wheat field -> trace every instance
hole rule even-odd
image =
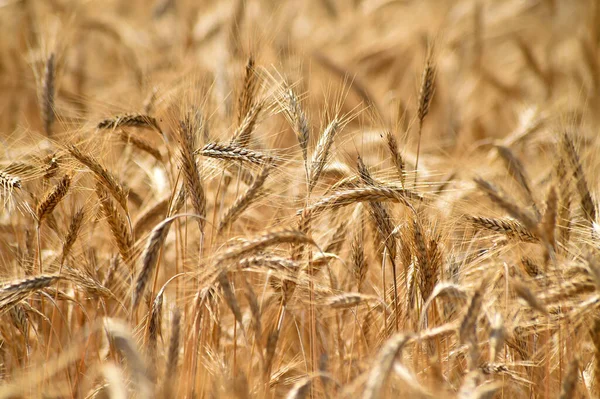
[[[303,0],[156,0],[0,0],[0,320],[0,398],[600,398],[600,227],[598,220],[600,157],[600,3],[595,0]]]

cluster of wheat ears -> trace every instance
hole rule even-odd
[[[598,223],[600,88],[600,4],[596,1],[515,0],[415,1],[337,0],[127,1],[16,0],[0,2],[0,143],[0,397],[89,398],[222,398],[382,397],[437,398],[598,397],[600,393],[600,227]]]

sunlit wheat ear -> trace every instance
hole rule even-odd
[[[61,279],[61,277],[56,275],[40,275],[31,278],[13,281],[6,283],[0,287],[0,313],[3,313],[9,310],[13,306],[24,300],[33,293],[39,291],[52,285]]]
[[[287,243],[306,244],[315,244],[313,240],[303,232],[296,230],[281,230],[279,231],[269,232],[250,239],[242,244],[232,247],[217,257],[217,262],[229,260],[241,257],[250,254],[258,252],[260,250],[274,245]]]
[[[235,132],[230,142],[231,144],[236,145],[243,147],[247,146],[251,143],[252,134],[259,121],[259,117],[261,113],[266,106],[266,101],[261,100],[250,108],[245,118],[241,122]]]
[[[158,221],[163,219],[167,216],[167,212],[169,211],[170,200],[170,196],[167,196],[150,207],[140,213],[135,221],[133,225],[133,230],[136,238],[140,237],[148,230],[155,225]]]
[[[503,234],[514,239],[526,242],[535,242],[540,241],[538,237],[528,230],[520,223],[514,220],[507,218],[498,219],[475,216],[469,216],[468,219],[475,225],[497,233]]]
[[[196,134],[201,127],[195,125],[189,113],[179,125],[178,134],[178,138],[180,146],[180,159],[181,167],[183,172],[186,191],[192,203],[195,213],[201,217],[196,219],[201,233],[205,232],[204,231],[206,212],[206,198],[200,169],[195,158],[194,153],[197,141]]]
[[[85,214],[85,210],[81,207],[73,216],[69,225],[67,233],[63,242],[61,257],[61,263],[62,265],[69,254],[75,243],[78,237],[84,220]]]
[[[490,183],[480,178],[475,178],[474,181],[481,190],[488,195],[490,199],[502,208],[512,216],[524,225],[524,227],[535,235],[538,231],[538,223],[535,217],[528,212],[517,205],[513,199],[500,192],[497,188]]]
[[[420,276],[419,281],[419,289],[421,293],[421,297],[425,300],[430,297],[438,281],[441,270],[443,266],[443,260],[444,256],[442,252],[440,236],[435,231],[431,231],[426,237],[425,233],[424,226],[416,215],[413,222],[414,239],[417,255],[418,264]]]
[[[221,287],[225,301],[228,307],[229,307],[233,314],[237,323],[239,324],[241,330],[244,331],[243,326],[243,317],[242,312],[234,292],[231,286],[229,279],[226,272],[220,272],[218,278],[219,284]]]
[[[90,169],[100,184],[102,184],[106,190],[108,190],[123,209],[127,215],[129,214],[128,207],[128,192],[113,174],[108,171],[101,163],[89,154],[84,153],[80,149],[73,145],[69,145],[67,148],[71,155],[81,163]]]
[[[259,165],[265,165],[275,160],[270,156],[261,152],[252,150],[235,145],[224,145],[217,143],[209,143],[199,150],[195,152],[203,156],[218,159],[243,161]]]
[[[567,167],[563,156],[559,153],[557,158],[558,160],[554,166],[554,173],[557,186],[558,194],[556,229],[557,239],[562,246],[566,247],[570,239],[571,227],[571,209],[572,193],[570,181],[567,177]]]
[[[308,118],[302,108],[298,98],[291,88],[284,90],[282,97],[280,100],[280,105],[291,125],[293,130],[297,137],[301,149],[307,175],[307,180],[309,175],[308,168],[308,147],[310,135],[310,130]]]
[[[359,305],[368,303],[370,301],[380,301],[379,297],[356,293],[349,292],[343,294],[331,296],[324,298],[322,304],[320,302],[320,305],[333,309],[345,309],[354,308]]]
[[[132,299],[132,310],[135,312],[143,296],[151,276],[157,264],[160,251],[164,244],[172,224],[180,215],[176,215],[166,219],[154,227],[148,238],[145,250],[142,255],[142,264],[138,275],[136,281]]]
[[[318,274],[322,268],[328,266],[332,258],[332,254],[338,254],[341,250],[345,242],[348,231],[347,228],[347,222],[343,220],[337,226],[333,234],[323,249],[324,254],[320,254],[314,257],[310,263],[309,271],[311,269],[313,275]]]
[[[107,223],[110,228],[113,238],[121,256],[126,264],[132,268],[131,259],[134,242],[126,219],[117,208],[114,202],[104,187],[97,183],[96,188],[96,192],[99,200],[102,213],[105,218]]]
[[[157,294],[152,303],[148,323],[147,353],[149,358],[151,375],[154,380],[157,378],[157,367],[158,337],[162,335],[162,314],[164,298],[164,291],[162,288]]]
[[[71,175],[67,174],[48,192],[47,192],[38,205],[36,210],[37,222],[41,225],[42,221],[53,212],[56,207],[60,202],[68,193],[71,182]]]
[[[415,185],[417,180],[422,131],[424,121],[429,112],[431,102],[435,89],[435,82],[436,68],[434,62],[434,49],[431,43],[428,47],[425,65],[422,73],[418,99],[418,109],[417,113],[418,119],[418,142],[415,166]]]
[[[225,213],[218,227],[218,234],[222,233],[230,225],[261,195],[265,182],[271,171],[272,167],[268,165],[263,168],[262,171],[245,193],[241,195]]]
[[[364,219],[362,205],[359,204],[356,211],[358,215],[356,224],[354,228],[354,234],[351,245],[351,257],[353,272],[357,286],[357,291],[360,292],[364,283],[368,269],[368,263],[365,258],[364,239]]]
[[[384,244],[386,250],[391,264],[393,280],[392,284],[393,288],[393,302],[396,320],[396,327],[398,327],[399,309],[398,299],[397,276],[396,262],[397,248],[396,238],[393,234],[393,220],[386,205],[377,201],[370,201],[369,206],[370,214],[378,233],[379,241]],[[359,175],[364,184],[368,186],[376,186],[376,183],[371,176],[370,172],[359,156],[357,164]]]
[[[539,211],[537,208],[533,193],[530,186],[531,186],[529,178],[522,163],[508,147],[497,145],[496,148],[498,153],[504,162],[507,169],[510,175],[522,189],[529,203],[533,208],[535,212],[539,215]]]
[[[405,186],[405,163],[399,150],[396,138],[392,132],[388,130],[385,137],[387,146],[390,153],[391,159],[403,187]]]
[[[142,138],[129,133],[124,130],[120,129],[117,132],[117,133],[122,141],[127,144],[130,144],[141,151],[146,153],[150,155],[158,161],[160,162],[164,161],[162,155],[158,149],[150,142]]]
[[[52,131],[55,118],[55,72],[56,68],[55,61],[55,54],[51,53],[46,62],[43,77],[41,98],[40,103],[41,115],[44,128],[44,131],[48,137],[52,137]]]
[[[401,203],[412,209],[412,206],[409,200],[422,201],[423,197],[411,191],[395,187],[383,187],[369,187],[352,189],[336,192],[329,197],[325,197],[307,207],[308,211],[312,212],[314,217],[326,210],[330,209],[333,210],[359,202],[368,202],[373,201]]]
[[[238,98],[237,117],[237,121],[238,125],[241,125],[242,121],[248,113],[255,99],[258,86],[258,76],[255,71],[255,58],[250,54],[245,67],[245,73],[241,93]]]
[[[341,122],[335,117],[328,125],[320,137],[314,152],[310,163],[309,178],[309,191],[312,191],[319,179],[324,167],[327,162],[335,136],[341,126]]]
[[[581,208],[587,221],[592,225],[596,220],[596,207],[590,191],[580,159],[579,155],[572,140],[571,135],[565,132],[561,136],[561,147],[573,171],[573,175],[575,179],[576,187],[580,197]]]
[[[125,127],[134,127],[154,130],[162,135],[162,131],[156,119],[152,116],[141,114],[126,114],[124,115],[119,115],[106,119],[102,120],[96,125],[98,129],[115,129]]]

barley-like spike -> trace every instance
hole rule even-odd
[[[530,215],[527,211],[523,210],[511,199],[502,194],[498,189],[488,182],[480,178],[475,178],[474,180],[478,187],[483,191],[496,203],[513,217],[518,220],[530,231],[535,235],[538,230],[538,224],[534,216]]]
[[[536,205],[533,193],[530,187],[530,181],[527,175],[524,167],[520,160],[519,160],[509,148],[498,144],[496,147],[498,153],[503,160],[510,175],[519,185],[522,189],[535,212],[539,215],[539,211]]]
[[[118,115],[114,117],[105,119],[96,124],[98,129],[116,129],[122,127],[134,127],[152,129],[161,134],[162,132],[155,118],[151,116],[142,114],[127,114],[123,115]]]
[[[285,102],[283,109],[296,135],[301,148],[307,176],[308,180],[308,145],[310,133],[309,123],[305,113],[301,107],[299,100],[291,88],[284,92]]]
[[[468,219],[476,225],[495,232],[503,234],[511,238],[514,238],[526,242],[536,242],[540,240],[520,223],[514,220],[506,218],[491,218],[476,216],[469,216]]]
[[[205,232],[204,231],[206,212],[206,199],[202,179],[199,168],[193,154],[196,143],[196,138],[195,133],[198,129],[194,127],[191,116],[188,114],[184,120],[180,124],[179,129],[180,153],[180,157],[185,179],[186,190],[191,200],[195,213],[201,217],[196,219],[201,233]]]
[[[58,204],[66,195],[69,189],[71,182],[71,175],[66,174],[50,191],[46,193],[44,197],[38,205],[36,212],[37,220],[40,225],[45,217],[49,216],[54,210]]]
[[[128,196],[128,192],[108,170],[95,159],[91,155],[85,154],[75,146],[69,145],[67,148],[71,155],[92,171],[97,179],[113,196],[125,211],[128,215],[128,206],[127,202]]]
[[[325,298],[322,305],[334,309],[347,309],[352,308],[362,303],[367,302],[370,300],[379,300],[377,297],[373,296],[366,295],[359,293],[348,292],[343,294],[332,296]]]
[[[55,118],[54,110],[55,106],[55,55],[53,52],[47,59],[44,72],[43,82],[41,107],[42,119],[44,126],[44,131],[48,137],[52,137],[52,129]]]
[[[47,287],[62,278],[57,275],[41,275],[35,277],[19,280],[14,281],[4,285],[0,287],[0,296],[10,293],[25,291],[33,291],[41,289]]]
[[[355,232],[351,246],[351,254],[353,273],[357,283],[357,291],[361,293],[362,286],[365,280],[368,267],[368,264],[365,259],[364,246],[364,219],[362,211],[359,210],[358,224],[355,228]]]
[[[256,252],[266,247],[283,243],[307,243],[314,244],[314,241],[303,232],[296,230],[283,230],[281,231],[269,232],[248,241],[242,244],[229,249],[218,258],[217,264],[223,261],[242,257],[247,254]]]
[[[150,155],[158,161],[162,163],[162,156],[159,150],[150,142],[142,138],[120,129],[118,133],[120,138],[124,143],[131,144],[137,148],[141,151],[145,152]]]
[[[133,230],[136,237],[141,237],[149,228],[155,224],[157,220],[165,218],[169,209],[170,197],[168,196],[141,213],[136,220],[133,225]]]
[[[581,207],[584,213],[585,218],[591,223],[594,223],[596,219],[596,209],[581,163],[579,155],[571,138],[568,133],[562,133],[561,142],[563,150],[566,154],[572,168],[576,183],[576,185],[581,201]]]
[[[258,122],[258,117],[260,116],[261,112],[265,106],[265,101],[261,101],[251,106],[245,118],[241,122],[235,132],[230,142],[231,145],[236,145],[240,147],[245,147],[249,145],[251,140],[252,134]]]
[[[388,130],[386,133],[386,141],[391,157],[392,162],[396,169],[398,176],[403,187],[405,186],[405,163],[400,152],[398,148],[397,140],[392,132]]]
[[[61,256],[61,264],[63,264],[70,251],[78,237],[85,215],[85,210],[81,207],[73,216],[70,223],[68,231],[63,244]]]
[[[334,233],[327,244],[323,251],[326,254],[335,254],[339,253],[344,243],[347,232],[347,224],[344,220],[338,224],[338,225]],[[312,267],[312,271],[313,275],[317,274],[325,265],[329,264],[330,257],[326,255],[320,255],[312,259],[311,263]]]
[[[267,164],[263,169],[259,176],[254,181],[244,194],[242,194],[226,212],[221,221],[218,227],[218,234],[222,233],[224,229],[231,225],[254,201],[260,195],[263,186],[267,178],[271,171],[271,167]]]
[[[557,184],[559,198],[557,206],[558,206],[556,226],[558,235],[558,239],[562,246],[566,247],[570,239],[571,227],[571,188],[570,179],[568,179],[566,175],[567,169],[563,157],[559,156],[558,161],[555,166],[555,176]]]
[[[245,148],[240,147],[234,144],[224,145],[217,143],[209,143],[199,150],[195,152],[206,157],[221,159],[231,160],[244,161],[259,165],[264,165],[271,162],[275,159],[266,154]]]
[[[152,273],[154,270],[158,261],[160,251],[165,241],[173,221],[178,217],[174,216],[164,220],[156,226],[153,229],[148,238],[145,250],[142,255],[142,264],[140,271],[136,280],[135,289],[133,293],[132,304],[132,308],[134,312],[137,308],[143,295]]]
[[[384,186],[365,187],[335,192],[331,196],[323,198],[315,203],[307,207],[308,211],[312,212],[314,218],[327,209],[334,209],[360,202],[383,201],[399,202],[411,208],[412,207],[408,200],[423,200],[423,197],[411,191],[398,187]]]
[[[309,181],[309,191],[312,191],[318,181],[329,156],[330,150],[336,134],[339,130],[341,126],[340,121],[336,118],[334,118],[325,129],[318,142],[316,147],[310,164]]]
[[[151,363],[150,365],[153,370],[153,377],[156,377],[157,345],[158,336],[162,334],[162,314],[164,290],[161,290],[156,296],[152,304],[148,325],[148,352]]]
[[[377,201],[371,201],[369,204],[370,214],[378,232],[379,242],[383,242],[390,260],[393,277],[393,303],[395,312],[396,324],[398,328],[399,310],[398,297],[396,261],[397,247],[396,238],[393,233],[394,229],[391,216],[385,204]],[[369,170],[360,157],[358,157],[358,167],[359,175],[364,184],[374,187],[376,183],[372,177]]]
[[[415,216],[413,225],[415,246],[417,251],[418,266],[420,275],[419,280],[419,288],[423,300],[429,298],[438,282],[438,275],[442,265],[442,253],[439,245],[440,237],[435,237],[427,242],[424,234],[423,227],[419,219]]]
[[[420,151],[422,131],[424,121],[429,112],[430,105],[435,91],[435,80],[436,70],[434,62],[434,52],[433,45],[428,46],[426,61],[422,74],[418,98],[418,109],[417,113],[419,125],[418,130],[418,142],[415,166],[415,184],[416,186]]]
[[[48,287],[63,278],[57,275],[40,275],[35,277],[9,282],[0,288],[0,313],[3,313],[9,310],[13,306],[27,298],[30,294]]]
[[[243,331],[243,318],[242,313],[237,300],[235,294],[232,289],[226,272],[221,271],[218,277],[219,283],[223,291],[223,295],[226,303],[232,312],[237,322]]]
[[[238,101],[237,125],[241,125],[243,120],[248,114],[250,110],[257,92],[258,82],[257,75],[255,71],[255,58],[251,55],[246,63],[244,81],[242,91]]]
[[[104,188],[98,184],[96,187],[96,191],[98,196],[103,214],[106,219],[120,254],[125,262],[127,264],[131,266],[129,261],[132,254],[134,243],[127,221],[121,214],[115,205],[113,201]]]
[[[251,256],[240,259],[239,265],[242,269],[255,268],[267,268],[274,271],[295,271],[299,267],[299,263],[298,263],[286,258],[269,255],[259,255],[255,256]]]

